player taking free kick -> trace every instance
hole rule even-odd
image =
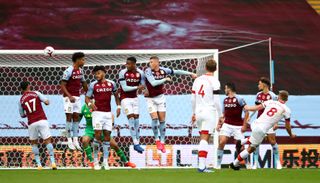
[[[241,152],[238,156],[234,161],[234,162],[230,164],[230,167],[235,170],[240,170],[240,162],[248,157],[248,155],[255,151],[256,147],[260,145],[264,138],[267,132],[277,123],[283,118],[285,118],[285,126],[288,133],[291,138],[295,137],[291,130],[290,119],[291,113],[290,109],[286,105],[287,100],[289,95],[287,91],[281,90],[283,91],[279,91],[278,101],[269,100],[255,106],[245,106],[244,109],[250,111],[255,111],[263,109],[265,110],[263,112],[251,127],[252,131],[250,138],[241,139],[241,145],[248,143],[249,147]]]

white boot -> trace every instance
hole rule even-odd
[[[253,169],[254,169],[254,170],[258,168],[257,163],[254,163],[252,167],[250,168]]]
[[[73,144],[76,149],[81,151],[82,149],[79,143],[78,138],[79,137],[73,137]]]
[[[101,170],[101,168],[99,164],[99,162],[94,162],[94,170]]]
[[[68,138],[68,140],[67,144],[69,149],[73,150],[77,149],[76,148],[73,143],[71,138]]]
[[[278,160],[276,164],[276,169],[282,169],[282,166],[280,160]]]
[[[110,168],[108,164],[108,161],[103,161],[102,166],[103,168],[104,166],[104,170],[110,170]]]

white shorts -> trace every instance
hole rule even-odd
[[[125,114],[127,115],[132,114],[139,114],[139,101],[137,97],[135,98],[126,98],[122,100],[121,99],[121,103],[122,109],[123,109]]]
[[[166,100],[164,95],[163,94],[158,96],[151,98],[146,97],[147,105],[149,113],[160,112],[166,112]]]
[[[218,121],[218,116],[216,110],[200,109],[202,110],[197,111],[196,114],[197,125],[199,130],[199,132],[204,131],[208,132],[209,134],[213,134],[214,131],[217,123]]]
[[[50,137],[51,137],[49,126],[49,124],[47,120],[42,120],[35,122],[28,126],[28,131],[30,140],[37,140],[39,136],[44,140],[49,138]]]
[[[226,136],[229,137],[233,136],[235,138],[233,139],[239,140],[244,139],[244,135],[241,131],[242,126],[237,126],[224,123],[221,128],[220,130],[220,134],[218,135],[222,136]]]
[[[113,124],[112,123],[112,114],[111,112],[93,111],[92,114],[92,121],[93,129],[96,130],[103,130],[112,131]]]
[[[249,139],[249,142],[252,144],[249,146],[255,147],[259,146],[262,142],[266,134],[264,130],[260,127],[256,125],[256,126],[253,127],[251,135]]]
[[[63,100],[64,98],[64,109],[65,113],[81,113],[81,104],[80,97],[74,96],[73,97],[77,100],[73,103],[71,103],[68,97],[64,97]]]

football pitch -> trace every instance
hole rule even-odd
[[[55,171],[49,170],[44,170],[40,171],[34,170],[0,170],[0,183],[33,183],[37,182],[50,183],[99,183],[103,182],[124,183],[184,183],[188,182],[197,183],[203,183],[207,182],[214,183],[248,183],[252,182],[263,183],[305,183],[309,182],[311,183],[318,182],[320,178],[320,169],[286,169],[278,170],[270,169],[248,170],[241,170],[236,172],[228,169],[223,170],[219,170],[209,174],[199,173],[194,169],[153,169],[147,170],[111,170],[107,171],[103,170],[98,171],[90,170],[59,170]]]

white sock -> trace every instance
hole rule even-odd
[[[99,163],[98,154],[100,150],[100,144],[95,138],[93,141],[93,151],[94,161],[95,163]]]
[[[108,163],[109,154],[110,142],[105,141],[102,143],[103,151],[103,161],[105,164],[109,164]]]
[[[67,138],[68,143],[72,143],[72,138],[70,137]]]
[[[204,140],[201,140],[199,144],[198,154],[199,160],[199,167],[197,168],[201,169],[205,169],[206,167],[206,162],[208,150],[208,142]]]
[[[248,157],[249,153],[247,150],[248,149],[246,149],[242,151],[237,157],[234,161],[233,163],[235,166],[239,166],[239,164],[240,162]]]
[[[217,159],[218,158],[217,162],[217,166],[220,167],[221,165],[222,160],[223,156],[224,150],[222,150],[218,149],[217,152],[217,157],[218,155]]]
[[[73,142],[76,143],[80,143],[78,141],[78,137],[73,137]]]

